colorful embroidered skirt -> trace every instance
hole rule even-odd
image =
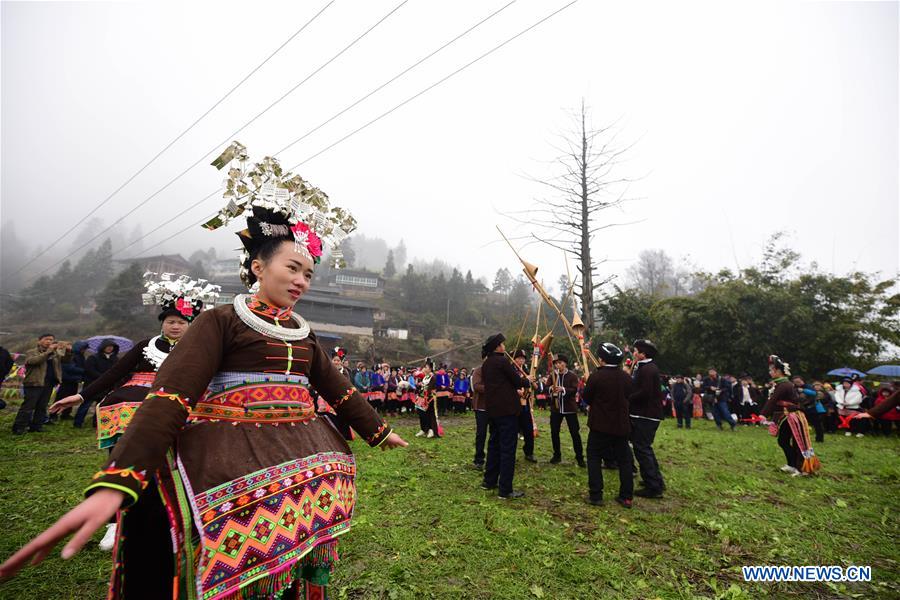
[[[98,405],[96,411],[98,447],[103,449],[112,447],[125,431],[147,394],[157,373],[151,372],[135,372],[126,383],[110,392]]]
[[[168,473],[162,478],[161,492],[168,511],[176,553],[175,561],[179,596],[204,600],[270,597],[307,575],[309,569],[321,569],[327,576],[336,560],[336,538],[349,530],[355,499],[355,461],[345,441],[325,419],[318,417],[305,377],[252,373],[218,373],[205,396],[197,404],[176,443],[177,452],[170,456]]]

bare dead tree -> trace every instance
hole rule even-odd
[[[551,146],[560,153],[550,163],[555,174],[548,178],[526,177],[551,191],[551,197],[537,199],[531,208],[504,215],[510,219],[531,228],[529,236],[532,242],[539,242],[564,251],[574,258],[578,274],[575,291],[581,306],[581,315],[589,334],[594,331],[594,308],[597,303],[595,292],[613,277],[599,278],[598,268],[606,259],[592,251],[592,243],[600,231],[629,223],[602,221],[599,214],[634,199],[626,196],[631,183],[637,180],[618,175],[620,166],[633,144],[623,145],[617,140],[619,130],[616,123],[595,130],[589,122],[588,110],[582,98],[580,111],[572,116],[576,128],[559,135],[561,142]]]

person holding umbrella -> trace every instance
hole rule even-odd
[[[113,338],[106,338],[101,341],[98,348],[98,352],[88,357],[85,362],[83,391],[89,389],[92,384],[103,376],[118,361],[120,348],[119,344]],[[93,402],[103,399],[86,393],[76,394],[66,395],[61,399],[68,400],[79,397],[81,402],[76,412],[73,423],[74,427],[81,428],[89,410]]]

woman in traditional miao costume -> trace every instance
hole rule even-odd
[[[430,360],[425,363],[421,371],[421,376],[418,386],[418,394],[416,400],[416,407],[420,423],[420,431],[416,433],[416,437],[424,436],[428,438],[441,437],[440,425],[438,421],[436,387],[436,377],[432,372],[433,364]]]
[[[51,415],[79,404],[86,398],[105,396],[97,407],[97,435],[99,449],[111,449],[124,432],[146,396],[159,368],[201,310],[211,307],[218,296],[219,287],[209,284],[204,280],[193,280],[186,276],[163,273],[157,282],[155,273],[146,273],[144,277],[146,292],[143,296],[144,304],[156,304],[162,309],[158,317],[161,324],[161,334],[140,341],[99,378],[83,389],[80,394],[70,395],[59,400],[50,407]],[[102,550],[112,550],[116,539],[117,525],[113,520],[99,544]]]
[[[436,388],[435,394],[437,401],[437,410],[440,417],[445,416],[453,394],[451,377],[447,371],[446,366],[442,365],[434,375]]]
[[[321,598],[337,556],[337,537],[349,531],[355,500],[355,460],[344,438],[324,419],[318,418],[308,388],[311,384],[370,446],[388,448],[406,445],[369,406],[334,366],[304,319],[291,308],[308,288],[322,250],[320,238],[342,239],[355,223],[344,210],[329,207],[327,196],[298,177],[282,173],[274,158],[249,166],[243,147],[235,143],[214,164],[220,168],[237,158],[228,175],[229,205],[205,226],[215,228],[246,211],[248,228],[238,233],[246,249],[240,271],[246,284],[259,284],[255,294],[236,296],[233,303],[204,312],[197,318],[161,366],[152,388],[104,467],[87,487],[85,500],[0,566],[0,578],[12,576],[27,563],[43,560],[59,540],[74,532],[62,555],[69,559],[119,508],[148,514],[140,532],[124,531],[125,549],[119,547],[110,589],[110,598],[199,598],[204,600],[297,597],[302,586],[309,597]],[[160,474],[160,490],[168,525],[146,506],[161,498],[147,488],[155,472]],[[157,541],[172,536],[162,548]]]
[[[347,441],[352,441],[354,438],[353,432],[349,425],[342,420],[337,414],[333,407],[316,391],[314,395],[316,399],[317,412],[322,416],[329,420],[331,423]],[[349,379],[350,374],[343,362],[346,352],[342,347],[336,347],[331,351],[332,363],[338,372]]]
[[[785,454],[786,464],[780,469],[794,476],[811,474],[820,468],[820,463],[811,446],[809,435],[809,427],[804,414],[800,407],[799,400],[795,386],[788,378],[790,374],[790,366],[775,355],[771,355],[768,360],[770,376],[774,385],[770,390],[768,400],[760,413],[766,417],[772,417],[773,421],[770,426],[771,433],[777,436],[778,443]]]
[[[401,373],[398,377],[398,393],[400,393],[400,400],[401,410],[407,413],[414,412],[417,398],[417,381],[415,373],[411,368],[407,374],[405,367],[401,369]]]
[[[397,369],[385,363],[384,368],[386,375],[386,409],[389,416],[394,416],[398,414],[400,410],[400,403],[398,391],[398,385],[399,381]]]
[[[370,404],[379,412],[383,412],[385,407],[386,393],[386,380],[381,370],[380,366],[373,371],[369,379],[370,383],[368,398]]]
[[[459,372],[453,384],[453,395],[452,399],[455,413],[463,413],[466,411],[470,397],[470,383],[467,371],[464,367]]]

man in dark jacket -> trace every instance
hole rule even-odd
[[[581,468],[586,466],[583,456],[583,448],[579,430],[577,399],[577,394],[579,386],[579,377],[573,372],[568,370],[568,359],[563,355],[557,355],[554,361],[555,370],[550,377],[550,400],[551,412],[550,419],[553,454],[550,462],[556,464],[561,462],[561,453],[560,432],[562,421],[566,421],[572,441],[577,463]]]
[[[632,388],[631,378],[619,366],[624,356],[622,350],[610,343],[602,343],[598,349],[597,355],[601,366],[590,375],[584,389],[583,395],[589,411],[588,418],[587,464],[589,491],[588,503],[595,505],[602,504],[603,491],[602,458],[607,451],[613,456],[618,466],[620,487],[616,502],[627,508],[631,508],[633,492],[632,454],[628,442],[630,428],[628,397]]]
[[[106,339],[101,342],[98,352],[88,357],[85,362],[84,385],[86,387],[95,380],[112,367],[118,359],[119,346],[113,339]],[[73,423],[74,427],[81,428],[89,410],[93,402],[97,402],[103,399],[98,397],[96,398],[85,398],[77,410]]]
[[[637,496],[652,498],[661,498],[665,488],[665,484],[654,451],[652,447],[659,424],[663,417],[661,382],[659,369],[653,361],[658,352],[656,346],[650,340],[640,339],[633,342],[633,356],[637,362],[633,374],[633,390],[629,397],[629,407],[631,422],[631,439],[635,457],[638,463],[644,487],[636,491]]]
[[[525,495],[522,491],[513,491],[513,480],[515,467],[518,426],[518,416],[521,409],[520,396],[517,390],[529,386],[529,381],[513,364],[505,353],[505,337],[500,333],[488,339],[482,349],[482,354],[488,356],[481,365],[481,370],[484,387],[484,401],[489,420],[490,433],[488,443],[487,459],[482,489],[495,489],[499,486],[499,499],[519,498]]]
[[[39,336],[37,346],[25,354],[25,376],[23,382],[24,400],[18,411],[13,424],[13,433],[18,435],[29,432],[41,432],[47,420],[47,411],[48,403],[54,389],[61,379],[61,363],[71,360],[71,348],[56,342],[55,335],[47,333]]]
[[[693,411],[693,406],[692,387],[685,382],[685,378],[681,375],[676,375],[675,382],[671,388],[671,394],[676,414],[678,428],[686,427],[687,429],[691,429],[691,422]]]

